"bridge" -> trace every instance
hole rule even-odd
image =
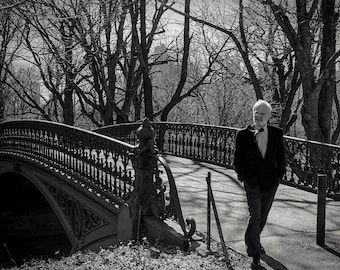
[[[66,254],[81,249],[96,249],[113,245],[136,238],[138,233],[143,231],[151,238],[160,238],[171,243],[187,248],[196,226],[194,219],[184,219],[181,204],[171,166],[163,156],[174,156],[202,162],[223,168],[233,170],[233,161],[234,141],[237,130],[233,128],[175,123],[152,123],[152,128],[148,122],[117,125],[90,131],[46,121],[17,120],[0,123],[0,143],[1,219],[0,232],[5,254],[16,253],[16,249],[28,250],[24,243],[45,239],[46,243],[40,242],[33,247],[40,252],[50,246],[52,254],[56,250]],[[317,193],[317,183],[318,175],[323,175],[327,182],[327,197],[334,199],[338,199],[339,189],[340,147],[285,136],[287,163],[287,172],[282,183],[312,193]]]

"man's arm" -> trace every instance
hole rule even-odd
[[[245,152],[244,146],[244,142],[242,142],[242,137],[240,133],[240,131],[238,131],[236,135],[235,145],[234,160],[235,171],[236,171],[238,178],[241,182],[246,181],[247,178],[244,167],[244,150]]]

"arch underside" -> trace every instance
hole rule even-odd
[[[18,158],[16,159],[5,157],[0,157],[0,181],[8,181],[8,179],[3,179],[7,173],[20,175],[27,179],[39,190],[55,213],[67,236],[71,244],[72,248],[71,252],[81,249],[99,249],[99,247],[106,247],[118,243],[117,235],[118,217],[120,206],[104,200],[93,191],[84,192],[84,187],[76,180],[60,172],[55,171],[53,167],[39,166],[23,159]],[[9,195],[10,197],[12,192],[15,197],[15,190],[11,190]]]

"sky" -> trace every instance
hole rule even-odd
[[[235,7],[233,0],[191,0],[190,7],[190,14],[195,17],[203,19],[202,14],[203,12],[207,20],[212,23],[215,23],[213,15],[210,13],[219,13],[219,17],[224,16],[226,24],[229,18],[233,19],[233,14],[231,17],[230,15]],[[168,10],[165,15],[169,19],[169,23],[168,28],[172,33],[177,33],[182,31],[184,20],[183,16],[173,11]],[[184,0],[178,0],[172,7],[184,13]]]

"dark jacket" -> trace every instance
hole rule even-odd
[[[265,158],[263,158],[257,145],[254,131],[250,126],[239,131],[236,136],[235,154],[234,159],[235,170],[238,176],[238,179],[242,182],[244,181],[253,188],[259,186],[262,191],[267,191],[274,187],[282,178],[285,172],[285,159],[282,129],[268,125],[268,143]]]

